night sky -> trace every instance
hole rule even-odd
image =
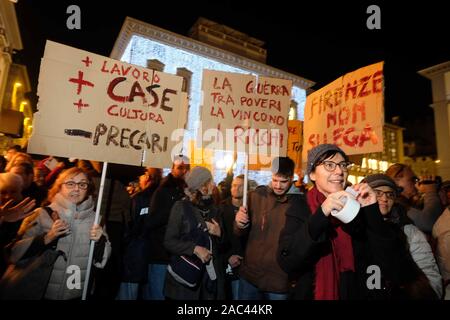
[[[47,39],[106,56],[110,54],[126,15],[186,36],[190,28],[200,16],[226,25],[263,41],[268,52],[267,64],[317,82],[313,89],[318,89],[346,73],[376,62],[385,61],[385,118],[388,123],[393,116],[401,116],[400,125],[406,127],[405,140],[416,140],[431,145],[429,152],[434,153],[433,111],[429,106],[432,102],[430,81],[418,75],[416,71],[450,60],[450,50],[448,12],[443,1],[427,1],[420,4],[405,2],[390,4],[378,1],[352,3],[348,1],[325,2],[321,1],[274,1],[268,4],[261,2],[237,1],[213,3],[188,1],[181,4],[169,1],[139,1],[129,0],[120,2],[92,1],[19,1],[16,8],[24,49],[15,55],[15,62],[27,65],[35,96],[40,62]],[[369,30],[366,26],[367,15],[366,10],[371,3],[381,7],[381,30]],[[81,30],[69,30],[66,26],[67,15],[66,10],[72,3],[81,7]]]

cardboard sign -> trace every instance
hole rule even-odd
[[[287,148],[287,131],[288,115],[291,98],[291,92],[292,82],[287,80],[255,76],[236,73],[208,70],[204,70],[202,84],[203,95],[202,116],[202,132],[211,132],[208,136],[212,142],[202,147],[211,149],[244,152],[255,155],[261,154],[268,155],[275,153],[285,157]]]
[[[187,95],[181,91],[183,78],[177,76],[143,68],[53,42],[47,41],[40,72],[38,90],[39,99],[38,110],[34,117],[34,132],[29,142],[29,152],[34,153],[125,164],[150,166],[162,168],[172,166],[171,154],[180,152],[175,148],[182,143],[172,140],[172,133],[178,128],[184,128],[187,115]]]
[[[338,145],[347,155],[381,152],[383,148],[384,105],[383,96],[383,61],[357,70],[347,74],[308,96],[305,105],[303,156],[303,161],[306,161],[308,150],[319,144],[330,143]]]
[[[288,133],[287,152],[287,156],[293,160],[296,165],[295,169],[295,173],[299,174],[301,170],[302,166],[302,154],[303,132],[303,122],[299,120],[288,120]],[[259,156],[257,164],[249,164],[249,170],[270,170],[273,157],[267,156]]]

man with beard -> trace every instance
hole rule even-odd
[[[277,262],[277,253],[280,234],[285,225],[286,214],[292,211],[307,210],[305,198],[293,184],[294,163],[289,157],[276,157],[272,163],[272,179],[268,186],[258,186],[254,191],[249,193],[247,207],[243,204],[236,215],[234,231],[236,235],[248,237],[244,258],[240,268],[239,299],[248,300],[259,300],[263,299],[274,300],[286,300],[288,296],[288,274],[282,270]]]

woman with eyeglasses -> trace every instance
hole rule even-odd
[[[396,198],[400,193],[403,190],[395,184],[394,180],[386,175],[380,174],[374,174],[367,177],[362,181],[368,183],[372,187],[376,194],[380,211],[386,223],[396,232],[399,243],[407,249],[407,254],[399,261],[403,264],[400,266],[401,272],[401,284],[397,296],[406,298],[417,299],[436,299],[442,297],[442,279],[437,264],[430,246],[424,234],[417,228],[406,214],[405,208],[399,204],[395,202]]]
[[[63,251],[66,256],[59,256],[54,265],[44,297],[51,300],[69,300],[81,298],[88,261],[90,241],[95,241],[93,265],[99,268],[104,267],[110,254],[111,248],[106,234],[101,226],[94,223],[95,214],[93,196],[95,189],[91,179],[85,171],[75,167],[62,172],[48,193],[49,209],[41,208],[36,209],[34,214],[24,220],[18,233],[18,240],[12,248],[11,259],[13,263],[23,258],[32,256],[49,248]],[[80,271],[80,283],[72,286],[67,285],[76,279],[70,271],[69,266],[76,266]],[[72,280],[68,278],[72,275]]]
[[[285,229],[281,232],[278,259],[279,264],[290,276],[292,283],[292,299],[334,300],[361,299],[384,299],[389,297],[387,282],[394,281],[398,274],[397,253],[393,250],[395,245],[395,234],[384,222],[377,203],[375,191],[364,182],[353,186],[353,190],[357,192],[356,200],[361,206],[354,220],[346,224],[336,219],[331,213],[342,210],[344,206],[342,198],[351,196],[344,190],[347,183],[349,159],[342,149],[333,144],[322,144],[311,149],[308,154],[306,174],[314,184],[313,188],[307,192],[306,199],[310,211],[301,210],[287,215]]]

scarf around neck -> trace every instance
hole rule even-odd
[[[347,271],[355,271],[352,240],[349,234],[342,229],[342,224],[336,219],[331,217],[332,221],[331,225],[332,231],[329,235],[331,242],[331,251],[320,258],[315,267],[316,276],[314,298],[316,300],[339,300],[339,287],[340,273]],[[316,214],[317,210],[325,200],[326,198],[315,186],[307,194],[307,202],[312,214]]]

